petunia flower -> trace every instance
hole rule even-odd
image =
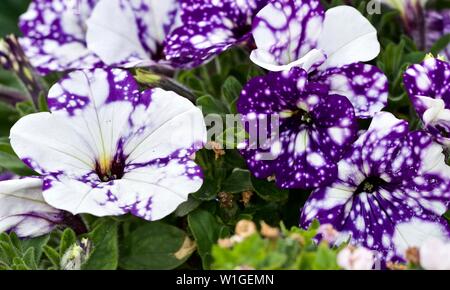
[[[355,8],[348,6],[339,6],[325,11],[318,0],[276,0],[269,3],[258,12],[253,23],[253,35],[257,48],[251,52],[250,58],[254,63],[270,71],[284,71],[294,67],[300,67],[306,70],[310,75],[310,80],[327,85],[332,92],[348,97],[354,106],[356,114],[359,118],[370,118],[387,104],[388,89],[387,78],[378,68],[361,62],[369,61],[375,58],[380,52],[380,45],[377,39],[376,29]]]
[[[87,22],[87,36],[86,36],[88,48],[98,55],[103,62],[108,65],[127,67],[160,65],[171,66],[165,60],[163,52],[163,43],[167,34],[175,28],[179,23],[177,15],[179,4],[177,0],[99,0],[90,17]]]
[[[41,178],[29,177],[22,179],[16,179],[0,181],[0,232],[9,232],[13,231],[20,237],[34,237],[46,234],[50,232],[62,222],[64,218],[63,212],[48,205],[45,201],[42,195],[42,182]]]
[[[404,85],[417,112],[425,127],[436,139],[440,143],[447,147],[450,147],[450,63],[434,58],[428,58],[420,64],[416,64],[409,67],[404,74]]]
[[[189,193],[197,191],[202,184],[202,171],[191,159],[191,155],[202,146],[206,138],[205,125],[201,111],[186,99],[174,93],[160,89],[153,89],[140,92],[137,84],[129,72],[117,69],[96,69],[85,71],[76,71],[61,80],[51,88],[48,97],[49,112],[34,113],[21,118],[11,129],[11,145],[18,156],[31,168],[41,175],[44,181],[42,186],[44,199],[49,205],[69,212],[73,214],[88,213],[98,216],[120,215],[129,213],[147,220],[158,220],[171,213],[178,205],[186,200]]]
[[[98,0],[33,0],[28,9],[20,18],[19,25],[24,37],[19,40],[21,44],[32,64],[40,73],[45,74],[55,71],[64,71],[72,69],[89,68],[97,67],[102,64],[99,58],[91,51],[86,47],[86,22]]]
[[[382,262],[391,261],[404,261],[404,255],[408,247],[419,247],[428,238],[435,237],[444,241],[450,239],[450,227],[442,215],[447,211],[450,200],[450,167],[445,164],[441,146],[433,141],[430,135],[422,131],[408,132],[408,122],[395,118],[391,113],[381,112],[374,117],[368,130],[362,134],[338,165],[338,177],[331,185],[315,189],[303,207],[300,220],[301,227],[306,227],[316,218],[322,223],[332,224],[342,235],[339,240],[346,241],[349,237],[351,245],[362,246],[378,252],[377,259]]]
[[[238,101],[237,106],[239,112],[250,136],[246,146],[241,145],[241,153],[247,160],[248,167],[257,178],[265,178],[274,176],[278,186],[284,188],[311,188],[321,186],[333,181],[336,177],[337,171],[337,163],[356,138],[357,125],[354,108],[346,97],[338,95],[329,94],[327,88],[313,83],[308,83],[306,70],[298,68],[293,68],[288,72],[272,72],[262,77],[253,78],[244,88]],[[272,119],[279,120],[279,133],[276,129],[277,124],[267,125]]]
[[[180,0],[181,4],[181,15],[182,25],[169,34],[167,38],[164,53],[169,61],[171,61],[175,66],[183,68],[191,68],[196,67],[210,60],[215,56],[233,46],[248,40],[251,38],[251,30],[253,18],[258,10],[268,2],[268,0],[224,0],[220,1],[214,0]]]

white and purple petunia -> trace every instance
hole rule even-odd
[[[44,112],[28,115],[19,120],[11,130],[11,144],[14,150],[23,161],[43,177],[43,197],[49,205],[75,214],[88,213],[98,216],[119,215],[129,213],[147,220],[158,220],[171,213],[178,205],[186,200],[189,193],[197,191],[203,183],[201,170],[191,158],[192,154],[202,147],[206,138],[206,129],[201,111],[186,99],[172,92],[156,88],[140,92],[137,84],[129,72],[118,69],[97,69],[72,72],[62,79],[50,89],[48,100],[50,112]]]
[[[431,49],[434,44],[442,37],[450,34],[450,9],[443,9],[445,10],[438,11],[430,10],[426,11],[425,20],[426,24],[425,43],[427,49]],[[450,44],[441,52],[445,56],[447,60],[450,60]]]
[[[407,122],[396,118],[390,113],[380,112],[375,115],[368,130],[362,134],[338,165],[338,177],[331,185],[315,189],[303,207],[300,220],[301,226],[306,227],[316,218],[322,223],[332,224],[342,234],[341,241],[350,238],[350,244],[363,246],[377,252],[378,259],[383,262],[404,260],[407,247],[418,247],[427,239],[433,236],[444,241],[450,239],[450,226],[442,216],[447,211],[450,200],[450,167],[445,164],[442,147],[433,141],[432,137],[424,131],[409,132]]]
[[[99,0],[90,17],[87,21],[87,46],[91,50],[106,64],[110,66],[116,66],[127,67],[160,65],[170,67],[170,64],[166,61],[163,52],[164,41],[168,33],[172,31],[175,27],[179,25],[179,17],[178,12],[179,4],[177,0]]]
[[[357,127],[356,118],[353,106],[347,98],[340,95],[330,94],[326,86],[315,83],[308,83],[307,72],[303,69],[294,67],[290,71],[278,72],[271,72],[265,76],[253,78],[244,88],[238,101],[237,107],[250,138],[245,147],[241,150],[241,154],[246,158],[249,169],[257,178],[264,178],[275,176],[276,184],[283,188],[311,188],[325,185],[334,180],[337,174],[337,163],[356,138]],[[275,132],[275,125],[268,125],[273,117],[279,120],[279,132]]]
[[[220,1],[214,0],[180,0],[181,4],[181,15],[182,25],[173,31],[167,38],[164,51],[166,56],[175,66],[183,68],[190,68],[198,66],[210,60],[215,56],[235,45],[250,39],[252,23],[253,18],[260,8],[266,4],[269,0],[224,0]]]
[[[42,188],[43,182],[40,178],[32,177],[28,177],[23,179],[13,179],[0,181],[0,232],[14,232],[20,237],[34,237],[46,234],[50,232],[63,222],[64,216],[63,212],[48,205],[45,201],[42,195]]]
[[[437,141],[447,147],[450,147],[450,63],[437,59],[431,57],[426,59],[420,64],[416,64],[409,67],[404,74],[404,86],[414,106],[426,129],[435,137]]]
[[[269,3],[258,12],[253,23],[253,36],[257,47],[250,55],[251,60],[256,64],[270,71],[286,71],[293,67],[300,67],[306,70],[310,76],[310,80],[327,85],[333,93],[345,96],[351,101],[355,108],[356,115],[360,118],[370,118],[387,104],[388,90],[388,83],[387,78],[378,68],[361,62],[373,60],[379,53],[380,47],[375,28],[355,8],[348,6],[339,6],[325,11],[318,0],[276,0]]]
[[[34,0],[26,13],[20,17],[20,27],[24,35],[20,42],[33,65],[43,74],[55,71],[64,71],[76,69],[90,69],[106,65],[120,67],[148,66],[157,65],[171,67],[164,58],[162,45],[166,36],[178,23],[178,1],[173,0]]]
[[[98,0],[33,0],[30,5],[26,13],[21,16],[19,25],[24,36],[19,40],[25,52],[32,64],[40,73],[45,74],[55,71],[63,71],[82,68],[94,68],[102,65],[100,59],[91,51],[87,48],[86,39],[86,21],[90,16]]]

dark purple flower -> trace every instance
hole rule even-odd
[[[408,94],[414,106],[426,129],[435,137],[437,141],[447,147],[450,147],[450,63],[434,58],[428,58],[420,64],[416,64],[409,67],[404,74],[404,84]]]
[[[173,31],[167,38],[164,52],[168,60],[178,67],[186,68],[190,68],[198,66],[208,61],[213,57],[218,54],[233,46],[249,39],[253,17],[260,8],[268,2],[268,0],[180,0],[181,4],[181,13],[182,25]]]
[[[237,105],[239,113],[243,115],[242,119],[250,136],[245,148],[240,151],[247,160],[247,164],[254,175],[259,178],[275,177],[277,185],[283,188],[311,188],[325,185],[336,178],[337,170],[337,163],[356,136],[357,127],[354,109],[350,102],[346,97],[329,93],[326,86],[308,82],[306,70],[298,68],[293,68],[289,71],[281,72],[272,72],[265,76],[254,78],[244,87]],[[271,118],[279,119],[279,126],[270,122]]]
[[[341,234],[341,242],[350,238],[350,244],[363,246],[378,252],[378,258],[383,262],[404,260],[405,252],[408,247],[420,246],[422,242],[433,236],[446,241],[450,238],[450,228],[446,220],[441,216],[447,211],[450,200],[450,167],[445,164],[442,148],[439,144],[434,143],[430,135],[422,131],[408,132],[408,122],[395,118],[391,113],[381,112],[375,115],[368,130],[362,134],[338,164],[338,176],[331,185],[317,189],[312,193],[302,210],[300,221],[301,227],[306,227],[315,219],[324,224],[332,224]]]

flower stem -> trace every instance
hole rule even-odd
[[[159,87],[163,89],[172,91],[184,97],[194,103],[195,103],[197,97],[186,87],[175,80],[165,75],[152,71],[141,69],[137,69],[135,77],[138,82],[142,84],[146,85],[150,87]]]
[[[18,103],[25,101],[28,99],[23,93],[17,90],[9,88],[2,86],[0,86],[0,101],[7,103],[14,106]]]

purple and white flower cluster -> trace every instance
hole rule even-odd
[[[375,29],[361,14],[351,7],[339,6],[325,12],[318,1],[272,1],[255,16],[253,34],[257,48],[249,55],[253,62],[272,72],[264,76],[252,79],[245,87],[238,102],[238,109],[249,134],[261,134],[257,127],[265,126],[270,116],[274,114],[280,119],[279,134],[274,138],[273,130],[267,131],[266,143],[259,147],[249,143],[241,151],[254,175],[260,178],[274,178],[278,186],[285,188],[314,189],[301,212],[300,225],[307,228],[315,218],[325,224],[332,224],[340,234],[340,242],[348,240],[353,244],[375,250],[378,261],[403,261],[407,247],[418,246],[430,235],[445,241],[450,238],[450,227],[442,216],[447,211],[450,200],[450,168],[445,162],[442,145],[448,146],[449,120],[450,116],[448,95],[450,77],[449,64],[433,58],[407,69],[405,76],[405,86],[426,130],[409,132],[408,123],[398,119],[390,113],[381,111],[387,104],[388,89],[386,76],[376,67],[362,63],[376,57],[380,49]],[[372,118],[371,125],[367,131],[358,132],[358,119]]]
[[[142,91],[130,72],[122,68],[138,66],[171,66],[162,55],[163,43],[167,35],[179,21],[179,1],[131,0],[104,1],[81,0],[74,5],[68,1],[34,0],[19,22],[24,36],[19,40],[31,62],[41,74],[60,71],[69,73],[52,86],[46,99],[50,112],[30,114],[22,118],[12,127],[10,137],[11,145],[18,157],[40,176],[0,182],[0,231],[15,231],[20,237],[31,237],[45,234],[66,221],[67,216],[87,213],[99,216],[123,215],[129,213],[147,220],[158,220],[173,212],[187,198],[188,194],[197,191],[203,183],[202,169],[193,161],[193,155],[206,143],[206,128],[202,112],[189,101],[174,92],[156,88]]]
[[[242,44],[253,49],[248,56],[252,62],[268,71],[265,75],[253,78],[245,85],[237,102],[237,108],[248,135],[263,135],[264,144],[254,144],[248,140],[238,148],[254,177],[274,179],[280,188],[313,190],[300,214],[300,225],[307,228],[313,220],[332,225],[339,233],[336,243],[345,242],[375,251],[377,261],[404,261],[406,248],[419,246],[431,236],[443,241],[450,240],[450,228],[443,216],[450,204],[450,167],[446,164],[444,152],[450,145],[450,64],[439,59],[429,58],[407,69],[404,76],[404,86],[423,125],[423,130],[409,131],[409,123],[383,110],[388,105],[388,79],[380,69],[369,63],[381,53],[376,29],[358,10],[349,6],[340,6],[325,10],[317,0],[80,0],[76,10],[64,0],[34,0],[19,22],[24,35],[20,42],[32,63],[42,74],[58,71],[71,71],[51,88],[47,100],[50,111],[26,115],[11,128],[11,144],[16,154],[40,176],[0,182],[0,230],[16,230],[20,236],[36,236],[50,231],[62,221],[67,214],[89,213],[98,216],[120,215],[129,213],[147,220],[158,220],[173,212],[191,193],[197,191],[203,183],[201,168],[192,160],[192,155],[205,144],[207,134],[202,112],[186,99],[173,92],[156,88],[142,91],[127,68],[155,66],[172,70],[198,67],[231,47]],[[365,267],[373,266],[372,256],[364,251]],[[277,128],[267,127],[267,123],[274,115],[279,121]],[[360,122],[371,118],[370,128],[361,131]],[[353,268],[346,260],[357,253],[347,252],[341,263]]]

